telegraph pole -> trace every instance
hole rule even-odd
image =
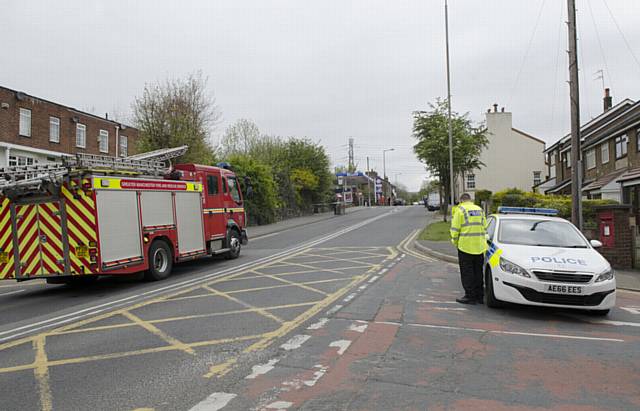
[[[567,0],[568,12],[568,31],[570,88],[571,124],[571,148],[572,214],[572,222],[578,229],[582,230],[582,197],[581,193],[582,181],[582,164],[581,153],[579,91],[577,45],[576,13],[575,0]]]
[[[368,178],[367,180],[368,186],[368,206],[371,207],[371,185],[370,187],[371,182],[369,160],[369,156],[367,156],[367,172],[366,174]]]
[[[449,154],[450,191],[450,206],[454,207],[454,178],[453,155],[452,119],[451,108],[451,97],[450,74],[449,40],[448,17],[448,5],[447,0],[445,0],[445,26],[446,48],[446,63],[447,85],[447,92],[448,96],[447,100],[448,110],[448,132]]]

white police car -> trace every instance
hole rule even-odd
[[[597,240],[588,241],[578,229],[568,221],[554,216],[558,214],[557,210],[532,208],[500,207],[497,214],[489,216],[487,229],[489,248],[485,257],[485,287],[488,307],[498,307],[507,302],[529,305],[586,309],[597,315],[606,315],[615,304],[616,281],[610,264],[594,249],[603,245]]]

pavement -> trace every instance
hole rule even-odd
[[[423,255],[413,248],[414,239],[428,220],[423,207],[390,207],[366,209],[326,221],[254,236],[238,260],[202,260],[178,265],[169,280],[153,284],[104,278],[88,289],[73,290],[63,286],[3,284],[0,300],[0,384],[3,410],[348,410],[638,410],[640,406],[640,293],[620,290],[617,305],[604,320],[573,310],[544,309],[515,306],[499,310],[455,304],[460,288],[457,266]]]

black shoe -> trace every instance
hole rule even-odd
[[[475,305],[477,302],[478,301],[474,298],[469,297],[467,296],[463,296],[465,297],[457,298],[456,297],[456,302],[463,304]]]
[[[484,303],[484,296],[479,296],[481,297],[476,297],[476,302],[479,304],[483,305]]]

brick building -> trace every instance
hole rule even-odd
[[[0,86],[0,167],[15,165],[32,164],[36,162],[56,161],[63,157],[79,152],[115,156],[126,156],[134,153],[138,130],[121,123],[80,111],[72,108]]]

